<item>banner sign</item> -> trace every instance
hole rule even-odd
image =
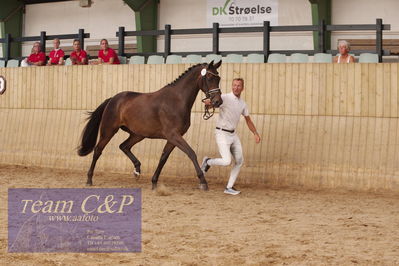
[[[141,252],[141,189],[127,189],[123,188],[103,189],[17,189],[8,189],[8,252]]]
[[[270,21],[270,24],[274,26],[278,25],[278,0],[207,0],[207,21],[208,27],[212,27],[213,23],[218,22],[220,27],[248,27],[263,26],[263,21]]]

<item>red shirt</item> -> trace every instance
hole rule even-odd
[[[108,63],[112,57],[113,58],[114,58],[113,64],[120,64],[119,58],[118,57],[114,50],[112,48],[108,48],[108,51],[106,55],[105,55],[103,50],[99,50],[98,55],[98,57],[102,59],[104,61],[102,62]]]
[[[46,60],[46,56],[45,56],[44,52],[40,52],[37,54],[34,53],[32,54],[28,57],[28,61],[32,63],[36,63],[40,61],[44,62],[42,63],[44,64]]]
[[[70,57],[72,61],[72,64],[76,64],[73,59],[78,60],[79,60],[81,63],[83,59],[87,59],[86,60],[85,64],[88,64],[88,60],[86,51],[82,50],[81,50],[78,55],[74,50],[71,54]]]
[[[59,50],[52,50],[49,55],[51,64],[59,64],[59,62],[60,58],[63,58],[65,54],[63,50],[61,49],[57,49]]]

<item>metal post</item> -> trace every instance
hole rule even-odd
[[[322,19],[319,23],[318,33],[319,43],[318,51],[321,53],[325,53],[325,27],[325,21],[323,20]]]
[[[11,50],[11,34],[7,33],[6,35],[5,33],[5,53],[4,57],[5,61],[6,61],[10,60]]]
[[[41,31],[40,35],[40,39],[41,47],[42,52],[46,53],[46,33],[45,31]]]
[[[382,39],[383,40],[382,32],[383,26],[382,19],[377,19],[376,22],[376,52],[378,56],[378,60],[381,64],[382,61],[383,47]]]
[[[84,29],[79,29],[78,35],[79,35],[78,39],[79,39],[82,51],[83,49],[84,51]]]
[[[264,21],[263,30],[263,52],[265,59],[264,57],[264,62],[267,62],[268,57],[270,53],[270,21]]]
[[[118,55],[120,56],[124,56],[125,54],[125,27],[119,27],[118,36]]]
[[[213,48],[212,50],[214,54],[219,54],[219,23],[213,23],[213,29],[212,33],[213,43]]]
[[[164,50],[164,54],[165,60],[169,54],[170,56],[171,50],[171,25],[167,24],[165,26],[165,39]]]

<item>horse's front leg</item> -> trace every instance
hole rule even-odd
[[[196,154],[194,151],[179,133],[170,133],[167,137],[168,142],[169,142],[180,149],[181,150],[190,158],[194,165],[197,175],[200,180],[200,186],[199,186],[201,190],[208,190],[208,186],[203,173],[198,163]]]

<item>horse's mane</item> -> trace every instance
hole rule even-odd
[[[208,64],[204,63],[201,63],[194,65],[189,68],[184,72],[177,78],[175,80],[168,84],[169,85],[175,85],[175,83],[179,81],[181,79],[188,73],[195,68],[199,66],[205,66]]]

